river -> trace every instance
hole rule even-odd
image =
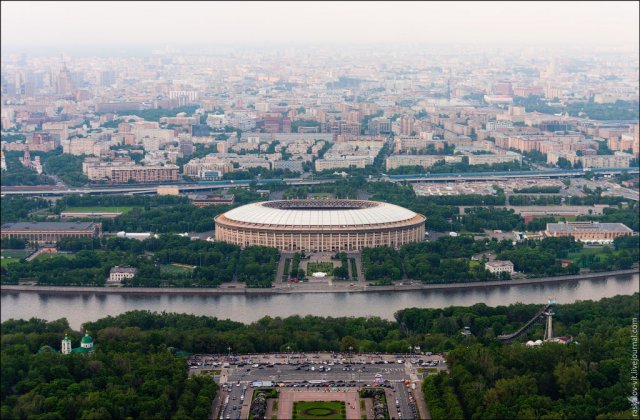
[[[247,323],[252,322],[264,316],[283,317],[294,315],[343,316],[376,316],[393,320],[393,314],[400,309],[412,307],[431,308],[441,308],[449,306],[469,306],[481,302],[491,306],[506,305],[519,302],[544,304],[550,298],[555,299],[559,306],[557,310],[561,311],[562,305],[581,300],[596,300],[621,294],[629,295],[639,291],[640,279],[637,274],[612,276],[605,278],[557,283],[491,287],[449,291],[435,290],[396,292],[281,294],[269,295],[169,295],[89,294],[3,291],[1,295],[1,320],[38,318],[52,320],[67,317],[72,328],[79,330],[82,323],[133,310],[167,311],[211,316]]]

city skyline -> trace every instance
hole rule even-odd
[[[583,2],[577,8],[574,2],[481,2],[400,2],[396,3],[382,2],[308,2],[300,3],[278,2],[218,2],[212,3],[190,2],[181,3],[159,2],[151,9],[143,2],[105,2],[87,3],[53,2],[10,2],[2,1],[2,47],[11,50],[38,47],[70,48],[85,47],[127,47],[167,45],[289,45],[322,44],[363,45],[379,44],[385,46],[401,43],[403,47],[414,45],[439,45],[450,44],[522,46],[543,45],[595,47],[610,46],[626,49],[637,48],[639,31],[638,2]]]

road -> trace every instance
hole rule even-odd
[[[375,181],[388,180],[394,182],[442,182],[468,180],[492,180],[504,178],[553,178],[582,177],[586,174],[584,170],[546,170],[542,171],[519,171],[453,174],[431,174],[395,175],[369,178],[369,181]],[[125,184],[115,186],[103,187],[67,189],[63,188],[13,187],[3,187],[2,195],[62,195],[85,194],[155,194],[158,185],[139,185],[133,186]],[[263,180],[213,181],[207,184],[177,184],[181,192],[209,190],[245,186],[255,182],[259,185],[268,185],[274,182],[283,182],[288,185],[307,185],[329,183],[335,183],[337,179],[315,179],[269,179]],[[598,175],[619,174],[624,173],[635,174],[639,172],[638,168],[595,168],[591,170]],[[177,185],[173,183],[163,185]]]
[[[217,189],[224,189],[242,186],[247,186],[255,181],[258,185],[268,185],[276,181],[283,182],[288,185],[311,185],[327,183],[333,183],[337,179],[318,179],[310,180],[290,179],[267,180],[257,181],[250,180],[228,181],[229,182],[222,181],[203,184],[190,184],[170,183],[159,185],[155,184],[151,185],[135,185],[133,186],[126,184],[103,187],[70,188],[48,187],[2,187],[2,195],[63,195],[86,194],[156,194],[158,186],[177,186],[181,192],[203,191]]]

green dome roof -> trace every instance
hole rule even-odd
[[[69,337],[65,335],[65,336],[63,340],[64,341],[72,341],[68,338]]]
[[[85,334],[81,341],[83,343],[91,343],[93,342],[92,337],[87,334]]]

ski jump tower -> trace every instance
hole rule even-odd
[[[512,342],[527,332],[535,325],[540,322],[546,321],[544,341],[549,341],[553,340],[553,329],[552,322],[554,313],[551,308],[556,305],[555,299],[549,299],[547,304],[534,315],[525,325],[515,332],[510,334],[501,335],[497,337],[498,340],[504,343]]]
[[[556,305],[556,301],[553,299],[549,299],[547,307],[548,309],[543,312],[543,315],[546,316],[546,324],[544,337],[544,341],[549,341],[553,339],[553,315],[556,315],[551,308]]]

